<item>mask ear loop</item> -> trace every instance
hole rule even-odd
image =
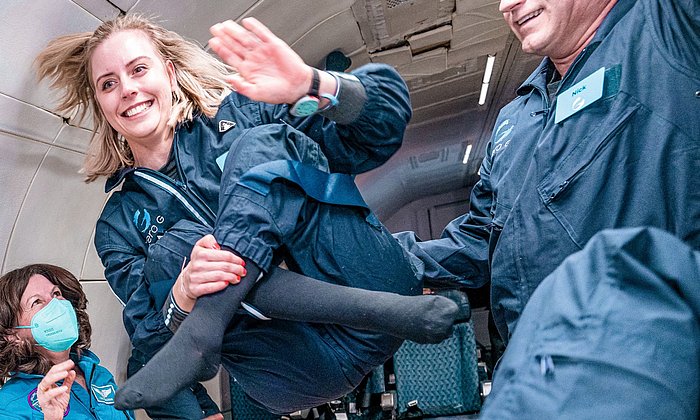
[[[23,339],[16,333],[7,337],[13,341],[20,341]],[[14,329],[30,329],[33,327],[30,325],[28,326],[17,326],[11,327]],[[38,346],[40,345],[36,342],[34,341],[30,343],[34,346]]]
[[[33,327],[30,325],[26,326],[18,326],[12,327],[15,329],[30,329]]]
[[[23,326],[19,325],[17,326],[11,327],[14,329],[30,329],[33,327],[30,325]]]
[[[29,326],[17,326],[11,327],[14,329],[29,329],[33,328],[32,325],[27,325]],[[73,304],[73,303],[69,301],[67,300],[69,299],[62,299],[71,303],[71,307]],[[57,298],[54,297],[52,300]]]

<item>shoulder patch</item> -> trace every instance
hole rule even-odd
[[[42,412],[42,411],[39,404],[37,394],[37,388],[33,388],[35,389],[31,390],[27,397],[27,401],[29,405],[32,409],[37,411]]]
[[[219,132],[222,133],[227,131],[236,126],[236,124],[234,121],[224,120],[223,119],[219,121],[218,126]]]
[[[108,384],[103,386],[94,385],[94,383],[91,387],[92,392],[97,402],[102,404],[113,405],[114,403],[115,392],[116,392],[115,388],[112,384]]]

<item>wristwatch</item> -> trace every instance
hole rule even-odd
[[[328,106],[320,110],[325,110],[331,106],[335,106],[338,102],[337,95],[325,94],[319,94],[320,80],[319,71],[315,68],[312,67],[312,82],[308,93],[291,105],[289,112],[296,117],[303,117],[311,115],[319,111],[320,98],[324,98],[330,101]]]

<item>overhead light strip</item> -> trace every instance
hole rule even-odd
[[[495,60],[495,55],[488,55],[486,65],[482,82],[481,90],[478,105],[484,105],[485,103],[486,97],[488,90],[491,77]]]
[[[462,163],[465,164],[467,164],[472,149],[472,145],[470,144],[468,144],[464,155]]]

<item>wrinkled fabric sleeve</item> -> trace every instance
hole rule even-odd
[[[669,187],[669,193],[663,207],[676,210],[677,219],[667,228],[696,249],[700,249],[700,177],[697,173],[700,168],[700,121],[697,117],[700,109],[700,4],[697,0],[646,0],[641,3],[644,9],[640,12],[647,20],[653,34],[656,49],[661,52],[674,69],[686,77],[676,77],[673,81],[678,90],[672,97],[683,95],[675,101],[671,98],[671,106],[662,108],[660,112],[666,112],[665,117],[685,136],[683,149],[677,151],[677,157],[673,158],[673,166],[664,171],[660,171],[660,179],[666,179]],[[660,92],[656,93],[668,96],[667,92]]]
[[[275,106],[260,104],[262,113],[267,122],[276,122],[283,121],[295,127],[319,143],[329,162],[331,171],[350,174],[362,173],[378,167],[389,159],[401,146],[405,129],[412,115],[411,106],[407,86],[396,70],[390,66],[381,64],[370,64],[359,68],[352,73],[361,83],[364,88],[366,99],[363,104],[354,103],[348,106],[361,107],[355,119],[347,124],[339,124],[319,114],[304,118],[295,118],[290,115],[286,105]]]
[[[147,282],[144,277],[145,256],[137,253],[127,243],[121,244],[116,244],[115,239],[121,237],[115,232],[109,232],[111,228],[98,221],[95,243],[99,255],[105,268],[105,276],[112,290],[125,306],[122,315],[125,328],[134,348],[149,356],[153,355],[172,335],[164,322],[161,310],[156,306]],[[108,245],[101,242],[100,238],[111,238]]]
[[[645,15],[649,17],[659,49],[667,52],[667,57],[670,62],[675,62],[677,67],[685,69],[687,74],[697,76],[697,70],[700,65],[700,3],[696,0],[648,0],[643,3],[646,9]]]
[[[438,239],[422,241],[412,232],[400,232],[393,235],[410,255],[414,267],[418,276],[422,278],[426,287],[441,288],[467,287],[472,288],[480,287],[490,280],[489,260],[489,243],[491,239],[492,221],[491,213],[492,195],[490,184],[490,162],[486,158],[481,167],[481,180],[473,187],[470,197],[469,212],[456,218],[447,225]]]

